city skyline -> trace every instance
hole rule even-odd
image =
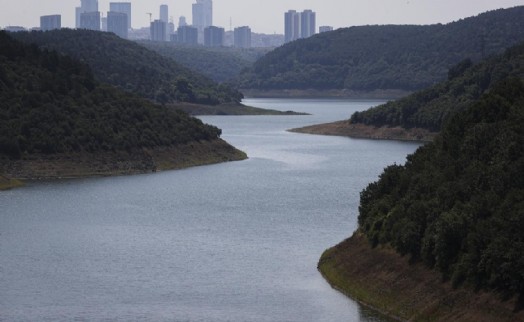
[[[213,4],[213,25],[229,30],[241,26],[250,26],[253,32],[284,34],[283,14],[291,9],[299,11],[310,9],[317,13],[317,26],[328,25],[337,28],[358,25],[387,24],[422,24],[445,23],[476,15],[483,12],[500,8],[508,8],[524,4],[524,0],[499,0],[495,3],[491,0],[464,0],[460,2],[449,0],[432,1],[426,0],[330,0],[326,1],[316,0],[291,0],[284,2],[273,0],[262,1],[258,0],[247,1],[215,0]],[[62,27],[75,28],[75,8],[80,5],[80,0],[57,0],[53,1],[19,0],[15,3],[5,0],[0,0],[0,27],[13,26],[22,26],[27,28],[38,27],[41,16],[58,14],[62,16]],[[134,28],[149,27],[148,11],[153,13],[153,20],[158,19],[160,5],[165,4],[169,6],[169,16],[177,24],[180,16],[185,16],[188,20],[188,24],[192,24],[192,5],[196,0],[130,0],[133,7],[132,24]],[[99,10],[105,15],[109,9],[109,0],[99,0]]]

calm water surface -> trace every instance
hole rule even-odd
[[[0,321],[114,321],[382,321],[377,316],[330,288],[317,271],[316,264],[323,250],[350,236],[357,226],[358,193],[390,163],[404,163],[406,155],[417,149],[418,144],[318,136],[289,133],[285,129],[347,118],[355,111],[380,103],[375,101],[250,99],[247,104],[260,107],[309,112],[313,116],[201,117],[206,122],[223,128],[223,138],[248,153],[250,160],[147,175],[31,183],[24,188],[0,193]]]

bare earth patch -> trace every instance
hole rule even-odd
[[[515,297],[505,300],[495,294],[463,287],[454,290],[449,282],[443,282],[440,273],[430,270],[420,263],[410,264],[408,256],[403,257],[396,253],[391,247],[379,246],[372,249],[363,235],[357,232],[350,238],[338,245],[326,251],[322,256],[318,265],[319,270],[333,287],[364,304],[398,320],[427,321],[524,321],[524,310],[520,309],[520,305]]]
[[[40,154],[24,156],[20,159],[0,158],[0,173],[9,178],[24,179],[46,179],[103,176],[135,174],[182,168],[231,161],[247,159],[246,153],[238,150],[221,139],[210,141],[202,141],[174,147],[161,147],[146,149],[139,149],[131,151],[122,151],[89,153],[85,152],[81,153]]]
[[[361,124],[353,124],[346,120],[329,123],[315,125],[289,130],[292,132],[301,133],[322,135],[345,136],[355,138],[374,139],[391,140],[418,141],[427,142],[432,141],[437,134],[424,129],[418,128],[407,129],[399,127],[377,127]]]

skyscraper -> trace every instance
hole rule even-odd
[[[118,12],[113,12],[111,11],[107,13],[107,31],[115,33],[119,37],[126,39],[128,38],[128,16],[126,13]]]
[[[300,13],[294,10],[290,10],[285,13],[285,43],[296,40],[300,38],[306,38],[311,36],[315,34],[316,30],[316,13],[311,10],[305,10]]]
[[[242,26],[244,27],[239,27],[234,29],[234,47],[243,48],[250,48],[251,46],[251,29],[247,26]]]
[[[192,12],[193,18],[192,25],[198,29],[199,33],[199,42],[202,43],[204,29],[207,27],[212,26],[213,22],[212,15],[213,17],[212,10],[212,0],[197,0],[197,2],[192,5]]]
[[[224,42],[224,38],[225,32],[224,28],[222,28],[214,26],[209,26],[204,29],[204,45],[208,47],[219,47],[223,46]]]
[[[170,36],[169,16],[168,5],[162,4],[164,5],[160,5],[160,11],[159,13],[160,21],[164,22],[166,27],[165,36],[166,34],[166,41],[169,40]],[[174,30],[174,25],[173,28]]]
[[[80,28],[82,29],[86,29],[100,31],[101,29],[101,19],[100,12],[96,11],[97,12],[89,12],[81,13],[80,18]]]
[[[187,26],[187,24],[186,17],[184,16],[180,16],[179,18],[179,22],[178,26],[180,27]]]
[[[285,43],[296,40],[300,37],[300,14],[294,10],[289,10],[289,11],[285,13]]]
[[[43,31],[47,31],[61,28],[61,15],[49,15],[45,16],[41,16],[40,19],[40,29]]]
[[[167,37],[166,32],[167,30],[166,23],[160,20],[156,20],[150,23],[150,37],[152,41],[166,41]]]
[[[81,26],[81,15],[84,13],[89,13],[98,12],[98,0],[80,0],[81,2],[81,6],[75,8],[76,24],[75,22],[76,28],[86,28]],[[97,29],[100,30],[100,27]]]
[[[84,12],[95,12],[99,11],[98,8],[98,0],[81,0],[81,7]]]
[[[181,44],[192,45],[197,45],[198,43],[198,32],[197,28],[189,26],[185,25],[187,26],[179,26],[177,30],[177,42]]]
[[[301,20],[300,29],[300,37],[302,38],[306,38],[310,37],[315,34],[316,28],[316,13],[311,10],[304,10],[300,15],[300,22]]]
[[[127,28],[130,29],[132,28],[131,21],[131,3],[129,2],[110,2],[110,11],[113,12],[125,13],[128,17],[128,24]]]
[[[169,16],[168,9],[168,5],[162,4],[164,5],[160,5],[160,14],[159,16],[161,21],[168,23]]]

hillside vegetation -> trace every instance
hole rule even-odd
[[[32,154],[45,154],[120,151],[135,151],[142,148],[171,147],[185,145],[193,142],[217,140],[221,133],[220,129],[207,125],[185,113],[166,108],[109,86],[98,83],[87,65],[53,51],[41,50],[35,45],[25,45],[13,39],[5,32],[0,32],[0,158],[19,159]]]
[[[394,90],[405,90],[412,91],[426,88],[447,78],[449,68],[468,58],[475,62],[491,55],[502,53],[506,49],[524,40],[524,6],[508,9],[504,9],[488,12],[478,16],[443,25],[413,26],[409,25],[367,26],[353,27],[320,34],[304,39],[289,43],[269,53],[256,62],[251,69],[242,74],[239,81],[241,88],[252,89],[343,89],[355,91]]]
[[[200,46],[185,46],[177,44],[165,42],[159,42],[141,41],[140,44],[145,47],[173,60],[182,65],[192,70],[196,71],[217,82],[225,82],[233,80],[239,75],[241,71],[252,66],[252,64],[270,50],[266,48],[251,48],[247,49],[226,47],[211,48]]]
[[[524,295],[524,183],[524,82],[514,77],[501,82],[475,103],[462,112],[454,115],[446,124],[441,133],[434,141],[420,148],[410,156],[404,166],[393,165],[386,168],[378,181],[371,184],[361,193],[359,223],[359,230],[366,235],[372,245],[390,245],[401,254],[410,256],[413,261],[420,261],[439,272],[456,286],[464,284],[496,291],[508,295]]]
[[[202,75],[188,69],[165,57],[143,47],[133,42],[122,39],[113,34],[86,30],[78,30],[63,29],[45,32],[23,32],[11,34],[14,38],[28,44],[35,44],[42,48],[55,50],[61,54],[70,56],[89,65],[96,79],[101,82],[115,86],[125,91],[162,104],[166,103],[185,102],[214,105],[222,103],[239,102],[243,97],[241,93],[226,85],[220,85]]]
[[[524,79],[524,42],[509,49],[502,55],[494,57],[475,65],[468,59],[451,68],[448,73],[448,80],[424,90],[420,91],[401,99],[361,112],[354,113],[351,118],[351,123],[355,124],[360,123],[377,127],[386,126],[392,127],[397,126],[405,128],[422,128],[438,133],[447,119],[455,113],[463,110],[472,103],[478,100],[483,94],[491,89],[494,85],[510,76]]]

